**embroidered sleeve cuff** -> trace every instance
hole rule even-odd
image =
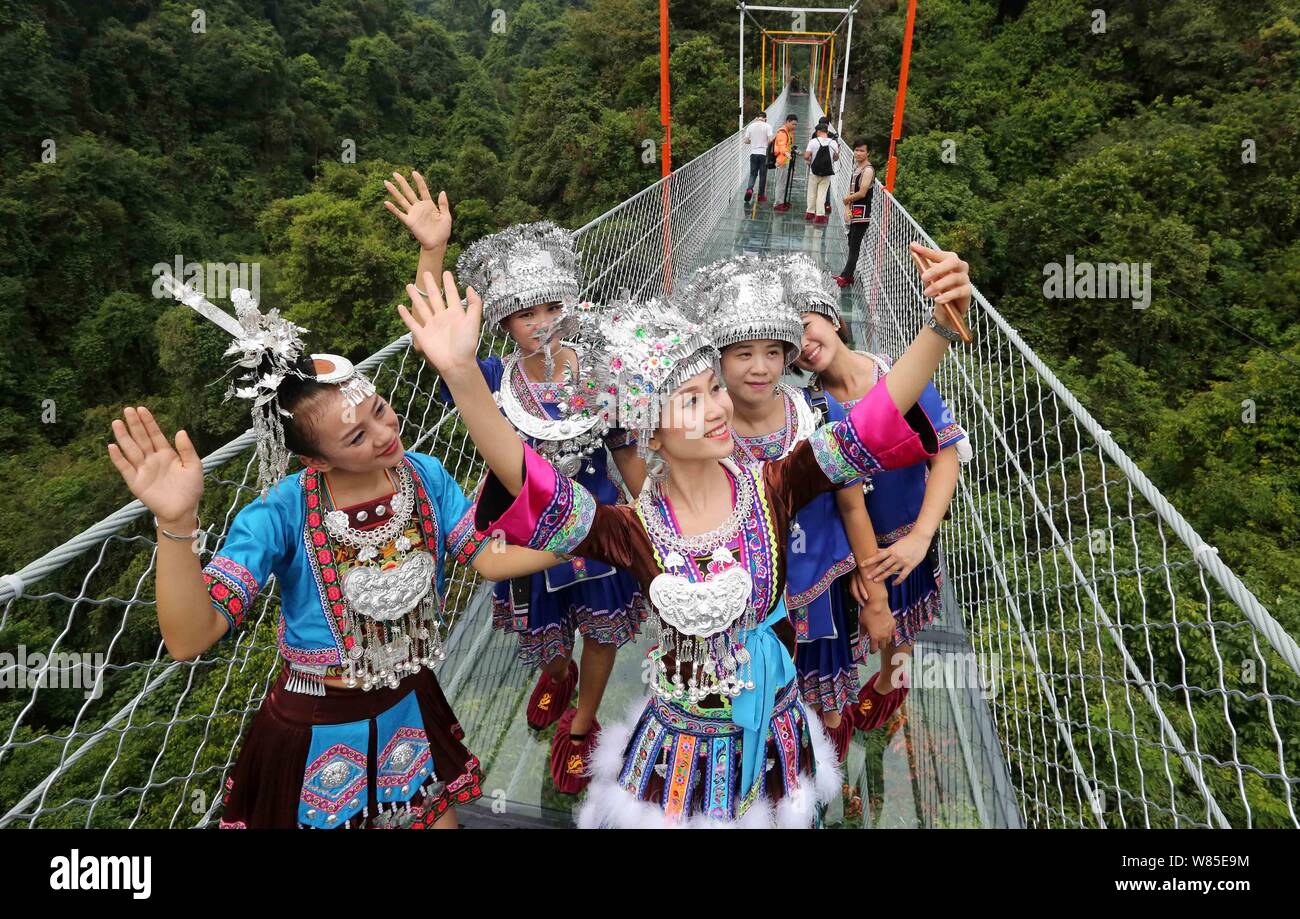
[[[882,380],[855,405],[847,419],[819,428],[810,439],[818,464],[829,480],[837,484],[844,484],[859,476],[870,475],[883,470],[906,467],[929,458],[938,453],[938,438],[925,412],[918,406],[913,406],[905,415],[897,410]]]
[[[509,544],[558,553],[569,553],[585,539],[591,528],[595,515],[596,501],[585,488],[557,472],[553,465],[524,444],[524,484],[518,495],[512,498],[494,475],[489,475],[476,506],[475,528],[491,536],[500,535]]]
[[[447,554],[460,564],[469,564],[473,559],[487,544],[489,540],[487,533],[479,530],[474,526],[476,509],[472,504],[447,535],[446,540]]]
[[[203,570],[203,578],[214,608],[225,617],[229,625],[227,636],[239,627],[261,587],[248,569],[228,558],[217,554]]]
[[[941,450],[958,442],[966,438],[966,431],[960,426],[954,422],[948,424],[937,432],[938,445]]]

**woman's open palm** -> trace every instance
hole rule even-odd
[[[386,180],[384,184],[393,200],[384,202],[385,207],[403,223],[424,249],[433,249],[447,244],[452,230],[452,217],[446,193],[441,191],[436,200],[432,197],[420,172],[412,172],[418,191],[414,189],[400,173],[393,172],[398,184]]]
[[[466,289],[466,303],[462,305],[453,274],[449,271],[443,273],[443,288],[440,292],[431,271],[424,274],[425,293],[412,284],[406,286],[411,300],[411,309],[399,304],[399,314],[410,331],[413,344],[442,375],[463,367],[475,366],[482,319],[482,300],[472,287]]]
[[[202,462],[185,430],[178,431],[174,447],[166,438],[149,409],[142,407],[124,409],[123,419],[115,419],[111,424],[116,443],[108,445],[109,456],[133,495],[149,508],[160,521],[182,520],[197,511],[203,488]]]

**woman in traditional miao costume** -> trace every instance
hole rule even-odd
[[[801,306],[814,300],[834,308],[836,297],[829,277],[806,255],[779,258],[737,257],[703,269],[684,298],[705,301],[711,339],[720,350],[723,377],[734,408],[732,431],[736,463],[767,462],[785,457],[820,426],[821,420],[841,421],[847,413],[831,399],[810,400],[808,391],[780,381],[802,342]],[[854,727],[849,707],[859,692],[855,650],[860,600],[856,599],[855,557],[875,555],[860,482],[854,481],[832,492],[817,496],[796,515],[791,529],[785,599],[796,637],[795,664],[803,701],[822,718],[841,763],[847,754]],[[888,592],[882,584],[872,584],[873,603],[887,604]]]
[[[299,328],[272,311],[262,314],[244,291],[234,291],[238,320],[179,285],[175,295],[233,335],[237,380],[230,393],[251,400],[261,493],[237,513],[220,548],[204,567],[200,560],[198,509],[204,482],[202,464],[186,431],[178,431],[172,446],[147,408],[129,408],[114,423],[109,455],[133,494],[154,514],[158,532],[156,589],[159,630],[172,657],[191,660],[238,630],[273,575],[279,587],[278,645],[284,666],[254,719],[225,788],[222,828],[456,827],[455,807],[480,797],[480,764],[462,743],[463,734],[431,668],[440,657],[446,571],[453,557],[492,579],[522,575],[556,563],[555,554],[498,546],[502,551],[480,552],[484,540],[472,528],[471,503],[436,458],[403,450],[399,418],[366,378],[339,355],[304,355]],[[290,452],[298,454],[306,469],[285,477]]]
[[[398,308],[421,351],[447,382],[475,443],[491,470],[478,499],[475,526],[516,544],[596,558],[630,569],[650,598],[661,641],[653,653],[652,696],[632,721],[605,730],[592,756],[593,779],[578,815],[578,826],[809,826],[839,789],[839,767],[819,722],[806,716],[791,655],[795,639],[783,603],[788,530],[795,513],[815,497],[860,476],[921,461],[938,447],[931,424],[913,405],[955,335],[936,323],[922,332],[883,384],[862,400],[844,421],[819,428],[785,459],[740,467],[731,460],[731,403],[720,383],[717,352],[701,328],[667,303],[620,305],[604,318],[593,366],[608,371],[598,382],[618,425],[636,434],[654,475],[634,507],[598,504],[588,492],[515,437],[497,411],[474,361],[483,305],[471,288],[464,307],[450,273],[439,293],[427,277],[428,298],[411,284],[412,309]],[[964,314],[971,296],[966,266],[955,254],[934,252],[936,297]]]
[[[939,452],[928,460],[875,475],[864,499],[869,518],[869,539],[880,547],[873,553],[859,553],[855,577],[862,592],[888,586],[888,606],[869,605],[862,612],[862,628],[870,638],[870,650],[880,650],[881,668],[863,684],[851,712],[856,728],[867,731],[885,724],[904,702],[908,692],[906,666],[917,636],[936,616],[941,606],[940,577],[935,536],[956,489],[960,463],[971,456],[966,436],[933,384],[927,384],[918,401],[937,432]],[[852,350],[837,334],[841,319],[835,305],[809,301],[804,307],[804,339],[796,366],[815,374],[808,391],[851,411],[891,370],[886,356]]]
[[[643,464],[624,432],[608,429],[603,416],[588,407],[581,348],[563,340],[565,331],[576,328],[579,290],[577,256],[572,235],[548,222],[517,225],[478,240],[457,261],[460,275],[482,292],[485,325],[512,340],[516,349],[504,359],[494,356],[478,360],[479,369],[513,430],[564,473],[578,481],[599,503],[618,504],[624,492],[611,473],[610,456],[633,496],[640,491],[645,475]],[[588,783],[586,759],[600,727],[597,714],[619,647],[636,638],[647,611],[637,583],[627,572],[596,559],[577,557],[531,576],[500,583],[494,590],[494,625],[518,635],[520,664],[542,670],[525,710],[528,724],[538,731],[558,722],[550,751],[550,772],[558,791],[575,795]],[[574,661],[575,637],[583,635],[581,668]],[[577,706],[569,705],[576,685]],[[441,386],[442,397],[450,402],[450,394]]]

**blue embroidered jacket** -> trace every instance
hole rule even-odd
[[[324,527],[323,516],[329,509],[320,474],[310,468],[282,479],[264,499],[255,499],[238,513],[220,550],[203,570],[213,605],[229,622],[227,637],[239,626],[273,574],[280,585],[281,615],[278,628],[280,653],[288,662],[317,666],[341,666],[346,652],[346,610],[338,564],[342,559]],[[445,586],[448,556],[468,563],[486,541],[474,530],[471,503],[437,458],[409,451],[402,460],[413,472],[416,495],[416,509],[409,535],[426,546],[436,561],[435,589],[441,594]]]

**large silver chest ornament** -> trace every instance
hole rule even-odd
[[[649,593],[653,608],[658,615],[660,652],[656,663],[663,680],[651,682],[655,690],[662,698],[697,703],[713,694],[733,698],[754,685],[746,670],[751,658],[741,642],[745,632],[756,628],[757,619],[752,602],[752,579],[745,567],[733,566],[710,576],[706,581],[693,582],[680,575],[662,572],[652,580]],[[675,669],[670,673],[663,659],[669,653],[675,657]],[[684,680],[683,673],[689,663],[691,672]]]
[[[749,655],[741,640],[758,625],[758,615],[753,603],[751,575],[745,566],[738,563],[728,545],[741,534],[757,490],[752,478],[729,460],[722,460],[738,487],[731,515],[717,528],[707,533],[684,536],[669,530],[656,506],[668,502],[661,482],[644,488],[637,499],[638,513],[653,543],[662,550],[664,571],[651,580],[649,595],[659,629],[659,649],[655,662],[661,679],[651,682],[655,692],[665,699],[695,704],[714,694],[732,698],[753,687]],[[697,582],[670,570],[688,570],[687,556],[711,558],[710,573]],[[670,674],[664,659],[670,653],[675,659],[674,671]],[[690,665],[690,673],[684,678],[685,665]]]
[[[432,585],[437,565],[432,555],[423,548],[408,553],[397,567],[383,570],[373,566],[355,566],[343,578],[343,594],[352,612],[354,643],[348,655],[348,686],[359,684],[364,691],[384,685],[394,689],[405,676],[418,672],[423,667],[431,668],[445,658],[441,637],[440,601]]]
[[[397,491],[391,504],[392,512],[385,524],[365,531],[351,527],[346,512],[335,510],[325,514],[324,523],[331,538],[356,550],[358,563],[342,579],[342,593],[350,612],[347,634],[353,639],[345,657],[346,685],[367,690],[384,686],[396,688],[405,676],[433,666],[445,658],[441,633],[441,600],[434,589],[437,561],[425,548],[411,551],[412,543],[404,534],[415,510],[413,475],[404,463],[397,468]],[[314,695],[324,695],[325,668],[295,664],[287,689]],[[389,543],[405,555],[396,566],[385,570],[373,563]]]

